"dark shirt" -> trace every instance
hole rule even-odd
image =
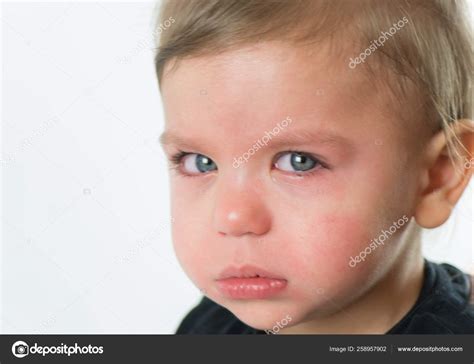
[[[471,297],[471,276],[448,264],[437,264],[425,260],[424,279],[419,297],[414,305],[404,317],[385,334],[474,334],[474,307]],[[227,309],[204,297],[197,306],[190,311],[181,323],[176,334],[265,334],[265,331],[255,329],[243,323]]]

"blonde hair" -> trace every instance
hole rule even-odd
[[[161,86],[165,66],[186,58],[220,53],[233,48],[267,40],[281,40],[295,43],[311,43],[338,36],[354,40],[354,33],[358,36],[357,42],[365,48],[400,19],[407,20],[405,27],[374,52],[378,66],[382,64],[401,81],[394,88],[405,93],[409,84],[414,85],[423,102],[424,115],[434,122],[434,127],[445,131],[452,156],[461,157],[459,146],[465,150],[457,136],[457,122],[461,119],[473,119],[472,89],[474,64],[472,31],[468,17],[468,6],[461,0],[251,0],[163,0],[160,17],[164,20],[173,17],[176,21],[171,27],[162,33],[158,43],[155,64],[158,81]],[[372,58],[365,68],[374,70]]]

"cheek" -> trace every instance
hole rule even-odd
[[[288,249],[287,269],[294,282],[294,297],[306,300],[311,298],[313,301],[322,292],[333,299],[337,299],[338,296],[347,296],[351,290],[358,291],[369,281],[372,274],[380,262],[380,252],[375,251],[370,258],[355,268],[349,266],[350,258],[366,248],[374,237],[377,229],[369,217],[341,213],[315,218],[316,223],[310,224],[308,229],[300,234],[301,244],[297,244],[297,248]]]
[[[196,226],[191,227],[189,223],[179,222],[179,219],[175,219],[172,233],[173,237],[173,245],[176,256],[183,270],[192,282],[201,290],[205,290],[209,279],[208,267],[212,267],[209,252],[196,240],[196,236],[202,236],[203,234],[197,231]]]
[[[315,217],[313,221],[318,221],[308,225],[308,229],[299,237],[302,239],[302,251],[293,251],[295,255],[304,256],[303,262],[310,273],[324,275],[331,272],[344,272],[348,264],[349,258],[354,252],[358,252],[363,247],[370,241],[371,233],[371,229],[366,220],[361,217],[342,213],[337,214]]]
[[[171,214],[174,218],[174,222],[172,226],[172,240],[175,253],[177,258],[188,277],[199,287],[203,287],[203,278],[202,267],[206,265],[207,256],[206,251],[199,243],[198,237],[207,236],[206,225],[204,220],[205,214],[202,208],[204,208],[203,204],[194,204],[195,199],[191,198],[189,188],[179,188],[183,183],[179,181],[172,181],[171,192]]]

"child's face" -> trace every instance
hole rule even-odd
[[[349,260],[369,246],[370,242],[405,215],[411,217],[417,199],[419,154],[416,127],[408,128],[387,105],[392,103],[388,92],[382,92],[364,78],[361,69],[349,69],[346,59],[338,59],[317,48],[312,52],[272,42],[256,47],[236,50],[219,55],[183,60],[175,70],[165,74],[162,88],[167,124],[165,150],[169,157],[181,151],[191,153],[182,158],[179,168],[171,172],[173,239],[178,258],[191,279],[208,297],[232,311],[239,319],[256,328],[269,328],[289,315],[293,325],[319,315],[326,315],[352,302],[376,283],[394,264],[396,258],[410,247],[405,237],[406,224],[355,267],[349,267]],[[230,267],[240,268],[246,265],[256,266],[283,280],[283,289],[263,290],[258,300],[252,288],[264,287],[269,281],[252,284],[250,280],[239,281],[229,289],[235,289],[233,296],[217,281],[223,271]],[[241,165],[234,162],[279,124],[284,126]]]

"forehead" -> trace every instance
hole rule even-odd
[[[265,130],[274,127],[276,123],[288,116],[300,121],[299,125],[304,128],[312,127],[328,129],[332,131],[354,129],[355,134],[366,126],[376,129],[381,127],[382,119],[389,119],[394,116],[386,111],[391,99],[389,92],[381,93],[368,79],[362,70],[349,68],[347,58],[340,53],[331,52],[329,47],[323,44],[306,47],[296,47],[277,42],[266,42],[260,44],[225,52],[217,55],[204,56],[182,60],[173,67],[165,70],[162,87],[162,92],[167,123],[169,128],[211,132],[216,127],[232,136],[246,135],[251,138]]]

